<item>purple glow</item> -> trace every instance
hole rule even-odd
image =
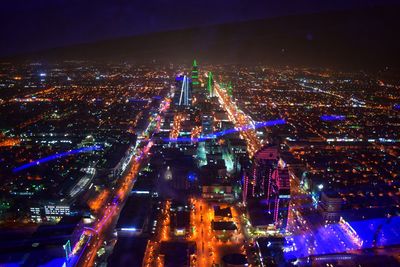
[[[323,121],[342,121],[346,119],[346,116],[342,115],[323,115],[319,118]]]
[[[181,75],[176,77],[176,81],[183,81],[183,77],[185,76]]]
[[[352,239],[342,228],[339,223],[337,224],[330,224],[310,231],[306,231],[304,234],[289,236],[286,238],[287,242],[285,250],[285,258],[289,260],[291,259],[302,258],[313,255],[317,255],[339,253],[348,252],[353,250],[366,249],[370,249],[376,247],[392,246],[400,244],[400,216],[393,216],[388,218],[379,218],[357,221],[350,221],[349,224],[354,230],[363,242],[361,247],[355,243]],[[312,246],[311,250],[308,249]]]
[[[148,100],[146,99],[141,99],[131,98],[130,97],[129,102],[148,102]]]
[[[13,169],[13,173],[16,173],[22,170],[35,166],[39,165],[42,163],[48,162],[57,159],[71,155],[98,150],[100,150],[101,146],[96,145],[94,146],[84,147],[77,149],[72,150],[58,154],[56,154],[39,159],[20,166]]]
[[[81,257],[85,251],[89,244],[92,238],[92,236],[89,236],[86,242],[85,243],[85,244],[81,250],[80,254],[76,257],[76,255],[73,255],[72,260],[70,262],[70,266],[75,266],[75,264],[79,262],[81,258]]]

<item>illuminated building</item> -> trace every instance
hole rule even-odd
[[[334,223],[339,221],[340,217],[340,213],[343,200],[342,199],[337,193],[333,193],[322,192],[321,197],[318,208],[325,222],[330,223]]]
[[[56,224],[44,224],[39,226],[32,236],[32,237],[25,241],[27,245],[35,249],[31,249],[28,254],[26,254],[22,260],[20,265],[25,266],[62,266],[64,262],[67,264],[63,266],[71,266],[68,264],[71,257],[71,248],[78,242],[81,237],[83,224],[83,220],[82,216],[68,216],[63,218]]]
[[[231,208],[229,207],[222,207],[218,205],[213,207],[214,209],[214,220],[217,221],[231,221],[232,219],[232,215]]]
[[[253,197],[268,196],[270,188],[270,181],[272,177],[272,172],[276,169],[278,160],[278,147],[274,146],[265,146],[256,153],[254,157],[253,169],[250,190],[250,195]]]
[[[265,208],[270,217],[269,220],[274,224],[276,228],[283,230],[286,228],[290,198],[290,179],[288,169],[285,163],[281,160],[279,160],[279,154],[277,146],[266,145],[255,154],[254,159],[253,166],[251,174],[245,173],[243,179],[243,190],[242,197],[245,204],[249,199],[265,201]]]
[[[370,255],[362,254],[362,255],[350,253],[342,254],[344,253],[334,253],[336,254],[320,255],[314,255],[301,259],[297,261],[298,266],[341,266],[345,267],[358,266],[379,266],[383,265],[390,266],[398,266],[398,262],[395,257],[388,255]]]
[[[30,207],[31,218],[33,222],[50,221],[57,221],[66,216],[70,216],[71,214],[71,209],[69,205],[67,204],[58,204],[48,203],[41,207]]]
[[[232,97],[233,95],[233,91],[232,84],[230,81],[227,85],[227,89],[226,89],[229,96]]]
[[[207,136],[207,137],[211,135],[213,132],[213,128],[214,118],[212,113],[207,111],[204,111],[201,116],[202,131],[201,136],[202,137]],[[213,156],[208,154],[209,152],[210,154],[214,141],[214,139],[208,139],[210,140],[205,140],[205,145],[204,143],[205,150],[208,155],[206,156],[209,158]]]
[[[213,133],[213,116],[211,112],[203,112],[201,117],[202,121],[202,135],[205,136],[209,135]]]
[[[198,68],[196,60],[193,61],[192,70],[192,75],[191,75],[193,90],[194,92],[198,92],[199,90],[200,85],[199,81],[199,77]]]
[[[117,230],[118,236],[131,236],[140,235],[144,230],[149,220],[148,216],[150,212],[151,208],[151,198],[149,194],[137,194],[137,193],[129,196],[124,207],[121,212],[115,229]]]
[[[186,76],[184,76],[183,79],[181,89],[180,91],[178,105],[181,106],[187,106],[191,105],[191,90],[189,78]]]
[[[283,250],[285,242],[285,240],[283,237],[275,236],[265,237],[257,238],[255,244],[257,250],[260,257],[261,266],[284,266],[285,262]]]
[[[233,169],[237,171],[240,171],[240,169],[245,167],[245,159],[247,155],[247,145],[245,140],[237,138],[230,138],[227,143],[230,154],[233,155],[234,162],[232,163],[234,164]]]
[[[117,178],[121,177],[131,161],[132,157],[133,146],[128,142],[116,142],[113,147],[108,150],[105,154],[106,162],[103,167],[109,172],[109,177],[113,178]]]
[[[178,238],[185,238],[190,232],[190,210],[188,205],[180,203],[174,202],[171,205],[170,211],[171,217],[171,225],[170,229],[172,235]]]
[[[289,208],[290,196],[290,179],[288,169],[286,166],[282,166],[278,165],[278,167],[272,175],[272,179],[270,179],[270,193],[267,197],[270,212],[273,212],[274,216],[274,222],[276,226],[282,230],[286,228],[287,224]]]
[[[234,198],[232,187],[231,185],[220,185],[216,184],[214,185],[203,185],[202,188],[202,198],[210,200],[217,200],[232,201]]]
[[[208,89],[209,95],[210,97],[214,97],[214,82],[212,72],[208,72],[207,87],[207,91]]]
[[[46,205],[45,204],[44,209],[46,216],[65,216],[70,215],[70,207],[65,205]]]
[[[170,166],[167,166],[167,168],[164,174],[164,179],[167,180],[172,180],[173,176],[172,177],[172,172]]]

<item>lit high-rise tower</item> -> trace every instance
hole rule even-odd
[[[230,82],[228,82],[227,87],[227,92],[230,97],[232,97],[233,93],[232,83]]]
[[[193,62],[192,71],[192,77],[191,75],[192,81],[192,85],[194,92],[197,92],[200,86],[199,80],[199,76],[197,63],[195,59]]]
[[[209,94],[210,97],[213,97],[214,95],[214,84],[212,72],[209,72],[208,75],[207,87]]]
[[[287,225],[288,215],[289,211],[290,195],[290,178],[288,169],[285,164],[278,164],[278,167],[274,171],[271,178],[269,186],[272,189],[267,197],[268,204],[273,203],[273,214],[275,225],[279,228],[284,231]],[[270,204],[270,211],[272,212]]]
[[[189,78],[186,76],[184,76],[183,79],[180,95],[178,105],[182,105],[187,106],[191,104],[191,91]]]
[[[266,200],[266,211],[272,216],[272,220],[276,227],[282,231],[285,231],[288,215],[290,199],[290,178],[287,166],[279,157],[278,146],[267,145],[262,148],[254,155],[251,179],[250,180],[246,173],[243,179],[243,202],[245,203],[249,198],[254,199],[261,199]]]

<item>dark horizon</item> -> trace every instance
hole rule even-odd
[[[163,32],[151,33],[145,35],[130,37],[123,37],[115,39],[43,50],[39,52],[29,53],[14,57],[8,57],[3,60],[35,60],[40,61],[79,60],[143,62],[150,62],[154,60],[161,62],[184,63],[189,58],[196,58],[203,62],[229,64],[251,64],[258,63],[282,66],[323,67],[357,69],[371,69],[376,70],[388,67],[393,68],[399,68],[399,54],[400,40],[396,33],[400,25],[397,16],[400,8],[376,7],[357,10],[335,11],[302,15],[294,15],[276,18],[247,21]]]
[[[11,57],[73,46],[105,42],[123,38],[138,38],[149,35],[200,28],[212,28],[227,24],[244,23],[251,21],[277,19],[293,16],[368,9],[379,7],[400,7],[399,2],[391,0],[377,1],[373,0],[367,1],[334,1],[336,3],[316,1],[298,1],[294,4],[289,1],[280,1],[279,5],[275,4],[270,1],[256,1],[250,6],[242,1],[230,1],[228,6],[225,2],[212,3],[206,2],[199,4],[191,4],[187,1],[179,1],[174,5],[169,2],[160,1],[156,3],[149,1],[140,5],[126,1],[117,1],[110,3],[103,1],[98,1],[94,4],[83,1],[42,1],[28,4],[17,1],[5,3],[0,19],[1,25],[9,25],[0,29],[0,34],[5,37],[0,45],[0,57]]]

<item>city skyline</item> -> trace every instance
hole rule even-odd
[[[2,255],[16,259],[8,263],[17,264],[25,254],[24,264],[46,264],[52,266],[89,266],[103,262],[113,266],[122,266],[121,256],[130,258],[130,264],[165,264],[169,261],[194,266],[210,266],[218,262],[240,261],[256,266],[273,262],[281,264],[333,261],[342,255],[361,263],[371,260],[366,251],[400,244],[400,238],[396,234],[398,213],[397,162],[399,136],[396,130],[398,117],[398,97],[392,89],[399,86],[361,72],[339,72],[324,69],[274,68],[263,65],[201,65],[194,59],[190,65],[154,65],[111,64],[107,66],[81,61],[69,61],[55,65],[39,64],[2,65],[3,81],[8,85],[2,100],[2,174],[2,225],[12,239],[21,240],[15,233],[16,229],[25,233],[22,244],[36,243],[43,244],[33,251],[13,244]],[[38,241],[44,233],[54,231],[70,221],[75,221],[65,238]],[[378,260],[394,263],[396,249],[388,257],[379,256]],[[192,251],[188,257],[178,258],[179,249]],[[12,91],[19,84],[31,85],[23,91]],[[138,249],[137,254],[123,252],[130,247]],[[37,253],[45,253],[51,258],[40,258]],[[367,225],[373,225],[374,229],[370,235]],[[332,255],[321,260],[317,255]],[[366,119],[374,113],[377,120]],[[19,227],[13,230],[12,221]]]
[[[255,267],[324,266],[400,266],[400,89],[398,21],[399,5],[396,1],[280,1],[256,1],[251,5],[245,1],[218,2],[166,1],[139,3],[127,1],[89,3],[85,1],[44,0],[36,3],[6,2],[0,35],[5,37],[0,52],[0,266],[87,267],[97,266],[192,267],[249,266]]]

